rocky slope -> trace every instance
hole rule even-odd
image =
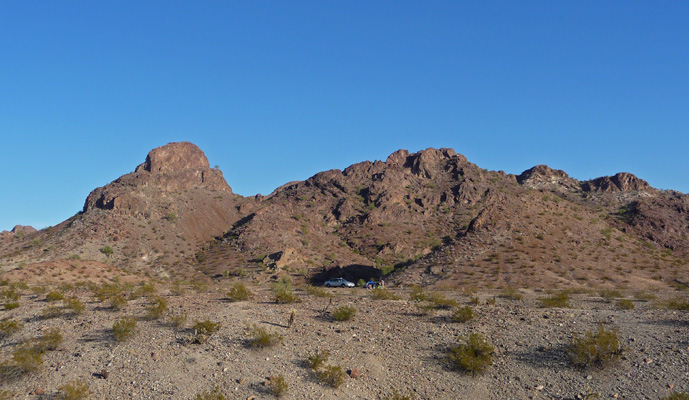
[[[285,184],[270,195],[245,198],[233,194],[219,170],[211,169],[203,152],[191,143],[173,143],[153,150],[135,171],[93,191],[86,200],[83,211],[62,224],[35,233],[29,229],[3,233],[0,242],[0,263],[6,271],[40,261],[73,258],[95,260],[129,273],[182,280],[201,272],[208,277],[249,274],[259,281],[286,274],[298,280],[319,281],[338,274],[353,280],[385,277],[395,284],[416,283],[451,288],[469,285],[485,287],[516,286],[559,287],[600,286],[631,287],[665,287],[684,284],[689,261],[689,196],[671,191],[658,191],[628,172],[581,182],[543,164],[516,175],[482,169],[451,149],[429,149],[413,153],[401,149],[382,161],[357,163],[343,170],[324,171],[304,181]]]

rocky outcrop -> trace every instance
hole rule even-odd
[[[641,191],[651,190],[650,184],[630,173],[622,172],[611,177],[609,176],[601,177],[581,183],[581,188],[586,192],[618,192]]]
[[[90,193],[85,202],[83,211],[87,212],[94,208],[127,212],[133,215],[138,215],[146,212],[150,204],[156,197],[153,192],[178,193],[198,188],[230,194],[232,190],[223,177],[221,171],[209,168],[208,160],[202,151],[192,143],[186,142],[168,144],[152,150],[146,157],[146,161],[138,166],[134,172],[123,176],[110,184],[96,189]]]

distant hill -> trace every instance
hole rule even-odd
[[[657,190],[628,172],[586,181],[575,180],[562,171],[540,165],[516,175],[482,169],[451,149],[429,149],[413,153],[400,149],[384,161],[362,162],[342,170],[323,171],[306,180],[283,185],[268,196],[244,197],[234,194],[219,170],[210,168],[203,152],[191,143],[171,143],[151,151],[136,170],[90,193],[81,212],[57,226],[39,231],[26,228],[0,234],[0,264],[4,271],[51,260],[97,260],[124,273],[162,279],[217,278],[234,274],[266,280],[285,273],[296,279],[319,281],[338,274],[353,280],[384,277],[389,283],[433,285],[446,288],[520,286],[555,288],[602,286],[647,288],[683,285],[689,269],[689,197],[678,192]]]

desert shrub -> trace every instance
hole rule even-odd
[[[83,400],[88,399],[91,393],[88,384],[81,380],[77,379],[69,382],[66,384],[60,387],[60,394],[59,399],[64,400]]]
[[[289,386],[286,380],[282,374],[270,378],[270,390],[273,395],[279,398],[283,396],[288,392]]]
[[[220,390],[220,388],[216,387],[213,390],[209,391],[205,391],[201,393],[196,395],[195,400],[227,400],[227,398]]]
[[[346,373],[341,366],[326,365],[320,370],[316,372],[316,375],[320,381],[334,388],[337,388],[343,384],[346,376]]]
[[[72,312],[72,314],[77,315],[82,314],[85,309],[85,306],[78,298],[74,297],[69,297],[71,298],[67,298],[63,301],[64,307]]]
[[[19,300],[21,296],[19,292],[13,287],[11,287],[0,292],[0,297],[6,300],[7,301],[17,301]]]
[[[561,293],[554,294],[549,297],[541,298],[538,299],[542,306],[543,307],[551,308],[555,307],[560,308],[570,308],[569,302],[570,296],[568,292],[559,292]]]
[[[484,372],[486,368],[492,364],[492,357],[494,350],[493,346],[479,333],[473,333],[467,338],[462,338],[463,342],[456,346],[450,347],[446,352],[447,359],[452,366],[465,372],[475,375]]]
[[[236,282],[230,289],[230,291],[226,295],[230,301],[235,302],[247,300],[253,298],[253,293],[248,289],[247,289],[245,285],[240,282]]]
[[[414,286],[411,290],[410,295],[410,300],[419,302],[422,301],[426,301],[428,298],[423,288],[418,286]]]
[[[63,312],[62,308],[61,308],[57,306],[49,306],[44,309],[42,313],[42,318],[46,319],[50,319],[55,318],[62,316]]]
[[[386,289],[375,289],[371,291],[371,298],[374,300],[396,300],[400,298],[394,294],[390,291]]]
[[[133,294],[132,292],[132,298],[136,298],[149,296],[153,295],[156,291],[155,285],[153,283],[149,282],[143,282],[137,289]]]
[[[324,298],[328,298],[332,297],[332,294],[323,288],[321,287],[311,286],[307,286],[306,290],[308,294],[317,297]]]
[[[427,301],[431,303],[435,309],[449,309],[457,306],[457,302],[454,300],[446,298],[442,293],[436,292],[431,292],[427,297]]]
[[[150,320],[157,320],[163,317],[165,313],[168,309],[168,304],[165,298],[158,296],[152,297],[152,303],[146,309],[146,318]]]
[[[605,290],[601,290],[599,293],[602,298],[607,302],[611,302],[616,299],[623,297],[622,293],[618,290],[614,289],[607,289]]]
[[[465,307],[460,307],[455,309],[452,314],[450,318],[452,321],[457,322],[463,323],[473,319],[474,316],[472,308],[468,306],[463,306]]]
[[[400,393],[395,389],[393,389],[392,394],[389,395],[385,397],[385,400],[413,400],[416,398],[412,395],[403,395]]]
[[[111,308],[113,311],[117,311],[121,310],[125,308],[128,302],[128,299],[123,294],[119,294],[110,298],[110,304]]]
[[[627,299],[620,299],[618,303],[618,308],[626,310],[633,309],[635,308],[634,304],[631,300]]]
[[[121,342],[125,341],[135,334],[137,322],[133,317],[125,317],[120,319],[114,323],[112,328],[114,336],[116,341]]]
[[[589,330],[585,333],[584,337],[579,337],[575,335],[571,343],[568,348],[568,352],[571,360],[577,367],[587,368],[594,365],[602,367],[618,357],[622,352],[622,348],[619,342],[618,335],[616,330],[606,330],[601,324],[596,332]]]
[[[109,257],[114,253],[113,248],[110,246],[106,245],[100,249],[100,252]]]
[[[220,324],[207,319],[203,321],[196,321],[191,328],[193,330],[198,334],[209,336],[217,332],[220,328]]]
[[[352,306],[342,306],[334,309],[332,314],[334,321],[347,321],[353,318],[357,310]]]
[[[53,351],[57,349],[63,341],[63,337],[61,333],[59,328],[49,328],[41,337],[37,338],[36,342],[35,347],[41,351]]]
[[[12,361],[17,373],[22,374],[36,371],[42,364],[42,352],[38,348],[30,346],[24,345],[13,351]]]
[[[656,296],[654,294],[643,291],[639,291],[634,294],[635,299],[643,301],[648,301],[655,300]]]
[[[273,294],[273,299],[276,303],[283,304],[292,303],[296,303],[301,301],[301,299],[293,293],[293,289],[291,284],[288,280],[284,280],[274,283],[272,288]]]
[[[8,338],[18,332],[23,328],[23,324],[19,321],[12,319],[7,318],[0,320],[0,340]]]
[[[524,297],[523,296],[517,289],[511,286],[507,286],[502,292],[500,296],[501,297],[506,299],[515,300],[520,300]]]
[[[326,349],[322,351],[319,351],[312,355],[307,358],[307,363],[312,370],[317,370],[326,363],[329,357],[329,353]]]
[[[685,392],[673,392],[666,396],[661,399],[662,400],[689,400],[689,395]]]
[[[104,284],[93,288],[94,295],[99,301],[103,302],[111,298],[120,295],[124,289],[120,285],[116,284]]]
[[[366,285],[366,281],[363,279],[359,279],[356,284],[357,287],[361,287],[362,288]]]
[[[169,317],[169,321],[170,325],[176,328],[181,328],[185,325],[188,318],[188,317],[187,313],[183,312],[182,313],[171,315]]]
[[[6,310],[12,310],[17,308],[20,306],[19,302],[8,302],[4,304],[5,311]]]
[[[177,221],[178,217],[176,214],[171,212],[171,213],[166,214],[165,219],[173,223]]]
[[[666,302],[666,307],[669,309],[685,311],[689,311],[689,301],[685,299],[680,297],[676,297],[676,298],[671,299]]]
[[[266,329],[255,324],[248,328],[248,334],[249,338],[247,343],[250,348],[258,349],[270,347],[274,346],[281,342],[282,342],[283,338],[279,334],[270,332]]]

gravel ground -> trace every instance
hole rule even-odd
[[[160,289],[158,293],[169,302],[169,315],[189,314],[185,329],[172,327],[167,317],[159,320],[143,319],[151,299],[144,297],[129,301],[124,309],[114,312],[84,289],[68,292],[86,304],[86,311],[74,317],[42,318],[44,309],[53,305],[45,301],[45,295],[24,293],[17,309],[0,311],[0,317],[22,321],[25,327],[16,334],[0,341],[0,360],[7,363],[21,343],[44,334],[49,328],[59,328],[65,338],[57,350],[44,353],[42,366],[36,371],[1,382],[7,398],[28,399],[58,399],[60,386],[77,379],[88,385],[93,399],[190,399],[217,386],[229,399],[273,399],[269,377],[283,375],[289,386],[285,399],[384,399],[395,391],[417,399],[567,399],[590,398],[660,399],[673,392],[689,391],[689,313],[660,307],[662,299],[677,296],[682,292],[657,293],[658,300],[642,301],[629,296],[635,307],[626,311],[594,294],[573,294],[569,308],[542,308],[537,300],[546,294],[522,289],[523,300],[510,300],[489,292],[479,293],[479,305],[471,304],[475,317],[465,324],[450,321],[450,309],[423,314],[405,290],[393,290],[402,300],[373,300],[366,289],[328,289],[334,298],[315,297],[297,289],[303,303],[275,304],[267,287],[252,289],[257,293],[253,300],[233,303],[225,299],[226,285],[203,292],[189,291],[179,296]],[[624,352],[620,358],[604,368],[578,369],[571,364],[566,349],[574,336],[599,327],[617,330]],[[484,374],[472,376],[450,368],[445,360],[445,349],[460,342],[457,337],[479,332],[494,345],[493,363]],[[307,357],[320,350],[330,351],[329,363],[353,372],[338,389],[325,385],[307,365]],[[247,346],[247,328],[255,324],[283,337],[281,344],[258,351]],[[121,343],[113,339],[112,324],[126,315],[138,318],[135,336]],[[193,322],[207,319],[220,323],[220,330],[201,343],[193,343]],[[355,307],[357,313],[351,321],[333,322],[330,311],[345,304]],[[455,292],[442,292],[462,305],[469,305],[471,297]],[[291,310],[296,311],[293,326],[287,326]]]

